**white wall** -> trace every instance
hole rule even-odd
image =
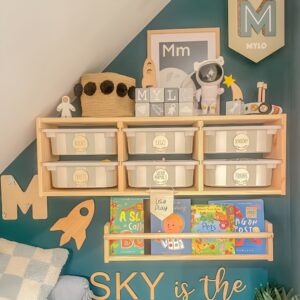
[[[171,0],[35,0],[0,0],[0,78],[1,96],[0,125],[1,142],[0,151],[0,173],[28,145],[35,139],[35,119],[39,116],[48,116],[53,112],[62,95],[69,93],[81,74],[96,70],[101,72],[120,52],[162,9]]]

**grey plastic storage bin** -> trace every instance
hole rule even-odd
[[[272,138],[281,127],[279,126],[269,126],[262,125],[260,126],[235,126],[213,127],[204,127],[204,152],[213,154],[214,153],[266,153],[271,152],[272,148]]]
[[[204,183],[206,186],[217,187],[266,187],[271,185],[272,179],[272,171],[279,163],[280,165],[280,160],[257,159],[258,160],[237,160],[205,160],[204,163],[205,174],[204,179]]]
[[[126,167],[128,174],[128,183],[130,187],[139,188],[147,188],[170,187],[176,188],[183,187],[189,187],[193,186],[194,178],[194,174],[195,166],[198,165],[198,162],[190,160],[186,161],[135,161],[125,162],[124,164]]]
[[[116,140],[117,129],[113,128],[71,128],[61,128],[57,129],[44,129],[43,132],[51,139],[51,143],[52,153],[55,155],[113,155],[117,154],[117,144]]]
[[[86,161],[79,162],[67,161],[61,161],[59,162],[50,162],[42,164],[51,172],[52,182],[52,186],[56,188],[104,188],[115,187],[117,184],[117,170],[118,162],[108,162]]]
[[[198,129],[194,127],[172,127],[166,128],[162,127],[160,128],[126,128],[122,130],[126,133],[128,144],[128,150],[129,154],[191,154],[193,151],[193,142],[195,133]]]

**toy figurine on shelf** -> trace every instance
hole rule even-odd
[[[257,102],[255,102],[249,103],[245,105],[245,114],[281,114],[283,111],[281,107],[279,106],[274,105],[266,103],[266,91],[268,87],[268,85],[264,82],[259,82],[257,83],[258,93],[258,97]]]
[[[203,115],[214,115],[219,114],[220,107],[219,102],[219,96],[224,93],[224,89],[219,87],[222,81],[224,76],[224,68],[223,70],[224,60],[222,56],[217,59],[213,60],[207,60],[203,62],[199,63],[197,61],[194,65],[197,83],[202,87],[196,91],[196,96],[197,100],[201,107],[201,111]]]
[[[226,104],[226,115],[240,115],[244,114],[244,104],[243,99],[244,101],[243,93],[241,89],[237,84],[235,78],[234,80],[233,75],[229,75],[231,76],[224,76],[225,81],[224,79],[223,85],[224,84],[229,88],[231,88],[232,94],[232,101],[227,101]]]
[[[66,96],[63,96],[62,99],[61,103],[57,106],[57,111],[60,112],[61,112],[61,117],[63,118],[72,117],[72,115],[71,111],[75,112],[76,110],[74,106],[70,103],[70,97]]]
[[[144,88],[153,87],[157,87],[156,74],[155,66],[151,58],[147,57],[149,58],[146,58],[143,69],[143,73],[142,86]]]

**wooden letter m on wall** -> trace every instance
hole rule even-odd
[[[24,215],[25,215],[32,206],[32,213],[33,219],[47,219],[48,214],[47,209],[47,197],[40,197],[38,193],[38,177],[34,176],[27,189],[24,193],[18,185],[13,176],[9,175],[1,176],[1,185],[2,207],[2,216],[4,220],[16,220],[18,217],[18,206]]]

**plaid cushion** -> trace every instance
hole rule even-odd
[[[46,250],[14,242],[0,238],[0,300],[45,300],[48,296],[58,280],[61,270],[67,259],[68,255],[68,251],[64,249],[50,249]]]

